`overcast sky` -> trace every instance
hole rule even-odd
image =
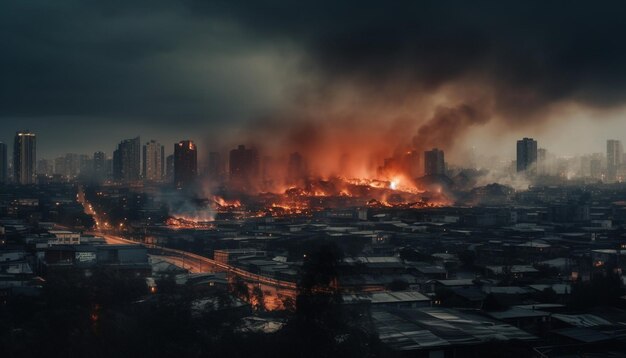
[[[0,9],[0,141],[10,142],[17,129],[29,129],[38,133],[39,157],[52,157],[66,152],[89,153],[99,149],[110,153],[119,140],[140,135],[143,142],[154,138],[171,147],[176,140],[194,138],[205,150],[252,139],[259,124],[271,117],[288,127],[295,121],[332,122],[354,117],[372,131],[400,118],[416,136],[422,124],[437,122],[441,108],[471,108],[478,117],[462,119],[447,149],[461,151],[471,144],[480,150],[512,155],[516,137],[535,136],[541,145],[561,154],[603,151],[607,136],[626,140],[624,101],[626,94],[626,26],[622,2],[520,1],[495,2],[491,1],[298,1],[288,5],[286,1],[114,0],[1,0]],[[456,126],[453,109],[440,125]]]

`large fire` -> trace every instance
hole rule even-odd
[[[219,210],[219,208],[224,209],[232,209],[241,207],[241,202],[238,200],[226,200],[223,198],[219,196],[215,196],[214,195],[213,200]]]
[[[441,192],[428,192],[417,187],[409,180],[401,176],[396,176],[389,180],[354,178],[349,179],[337,177],[326,180],[320,179],[309,179],[301,186],[286,186],[279,193],[265,192],[254,194],[239,194],[239,199],[234,199],[235,194],[228,193],[229,200],[216,195],[208,202],[209,210],[215,213],[215,219],[244,219],[248,217],[283,216],[311,216],[314,212],[329,209],[357,207],[414,209],[449,205],[450,201]],[[210,221],[183,215],[176,215],[168,220],[167,225],[177,228],[211,228]]]
[[[212,223],[198,220],[198,218],[188,217],[171,217],[166,220],[166,224],[170,227],[180,229],[210,229],[214,227]]]

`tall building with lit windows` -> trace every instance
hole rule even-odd
[[[143,146],[143,155],[144,159],[143,164],[143,179],[149,181],[159,181],[163,180],[165,171],[165,161],[164,146],[154,140],[151,140]]]
[[[34,184],[36,175],[35,171],[36,159],[36,135],[28,131],[20,131],[16,133],[14,141],[13,162],[14,181],[19,184],[23,185]]]
[[[177,188],[185,188],[192,184],[196,180],[197,174],[197,149],[195,144],[190,140],[184,140],[175,144],[174,153],[174,182]]]

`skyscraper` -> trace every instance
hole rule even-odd
[[[190,140],[184,140],[176,144],[174,150],[174,181],[176,186],[180,188],[184,188],[193,183],[197,176],[197,149],[195,144]]]
[[[36,148],[36,135],[28,131],[21,131],[16,133],[14,144],[13,161],[14,179],[16,183],[23,185],[31,184],[35,183]]]
[[[260,163],[258,154],[255,149],[246,149],[244,145],[239,145],[237,149],[231,150],[229,164],[230,184],[236,189],[245,191],[251,189],[253,185],[258,180]]]
[[[8,179],[8,160],[7,145],[4,143],[0,142],[0,184],[2,184],[7,183]]]
[[[174,154],[167,156],[166,161],[166,180],[170,183],[173,181],[174,175]]]
[[[143,176],[145,180],[152,181],[159,181],[163,180],[165,167],[165,162],[164,147],[153,139],[144,145],[143,150],[144,155],[143,170]]]
[[[425,175],[445,175],[445,165],[444,152],[434,147],[432,150],[424,152],[424,167]]]
[[[134,182],[140,180],[141,166],[141,149],[140,138],[136,136],[136,138],[124,140],[120,143],[114,153],[114,161],[113,166],[114,174],[114,178],[119,181],[126,182]]]
[[[103,151],[98,151],[93,154],[93,167],[94,179],[101,180],[107,177],[107,160],[106,155]]]
[[[607,182],[615,182],[617,179],[617,173],[619,168],[622,164],[622,157],[623,149],[621,141],[617,140],[607,140]]]
[[[524,172],[528,174],[536,174],[536,167],[538,152],[537,143],[538,142],[531,138],[525,138],[517,141],[517,160],[516,164],[517,168],[517,172]]]

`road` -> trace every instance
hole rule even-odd
[[[193,272],[227,272],[240,278],[246,281],[289,290],[297,290],[296,283],[287,281],[279,280],[249,272],[235,266],[216,261],[190,252],[162,247],[156,246],[150,247],[155,250],[160,250],[159,255],[170,258],[172,263],[177,262],[181,264],[179,266],[189,269]],[[125,239],[118,236],[97,232],[92,234],[104,237],[108,244],[139,244],[136,242]]]

